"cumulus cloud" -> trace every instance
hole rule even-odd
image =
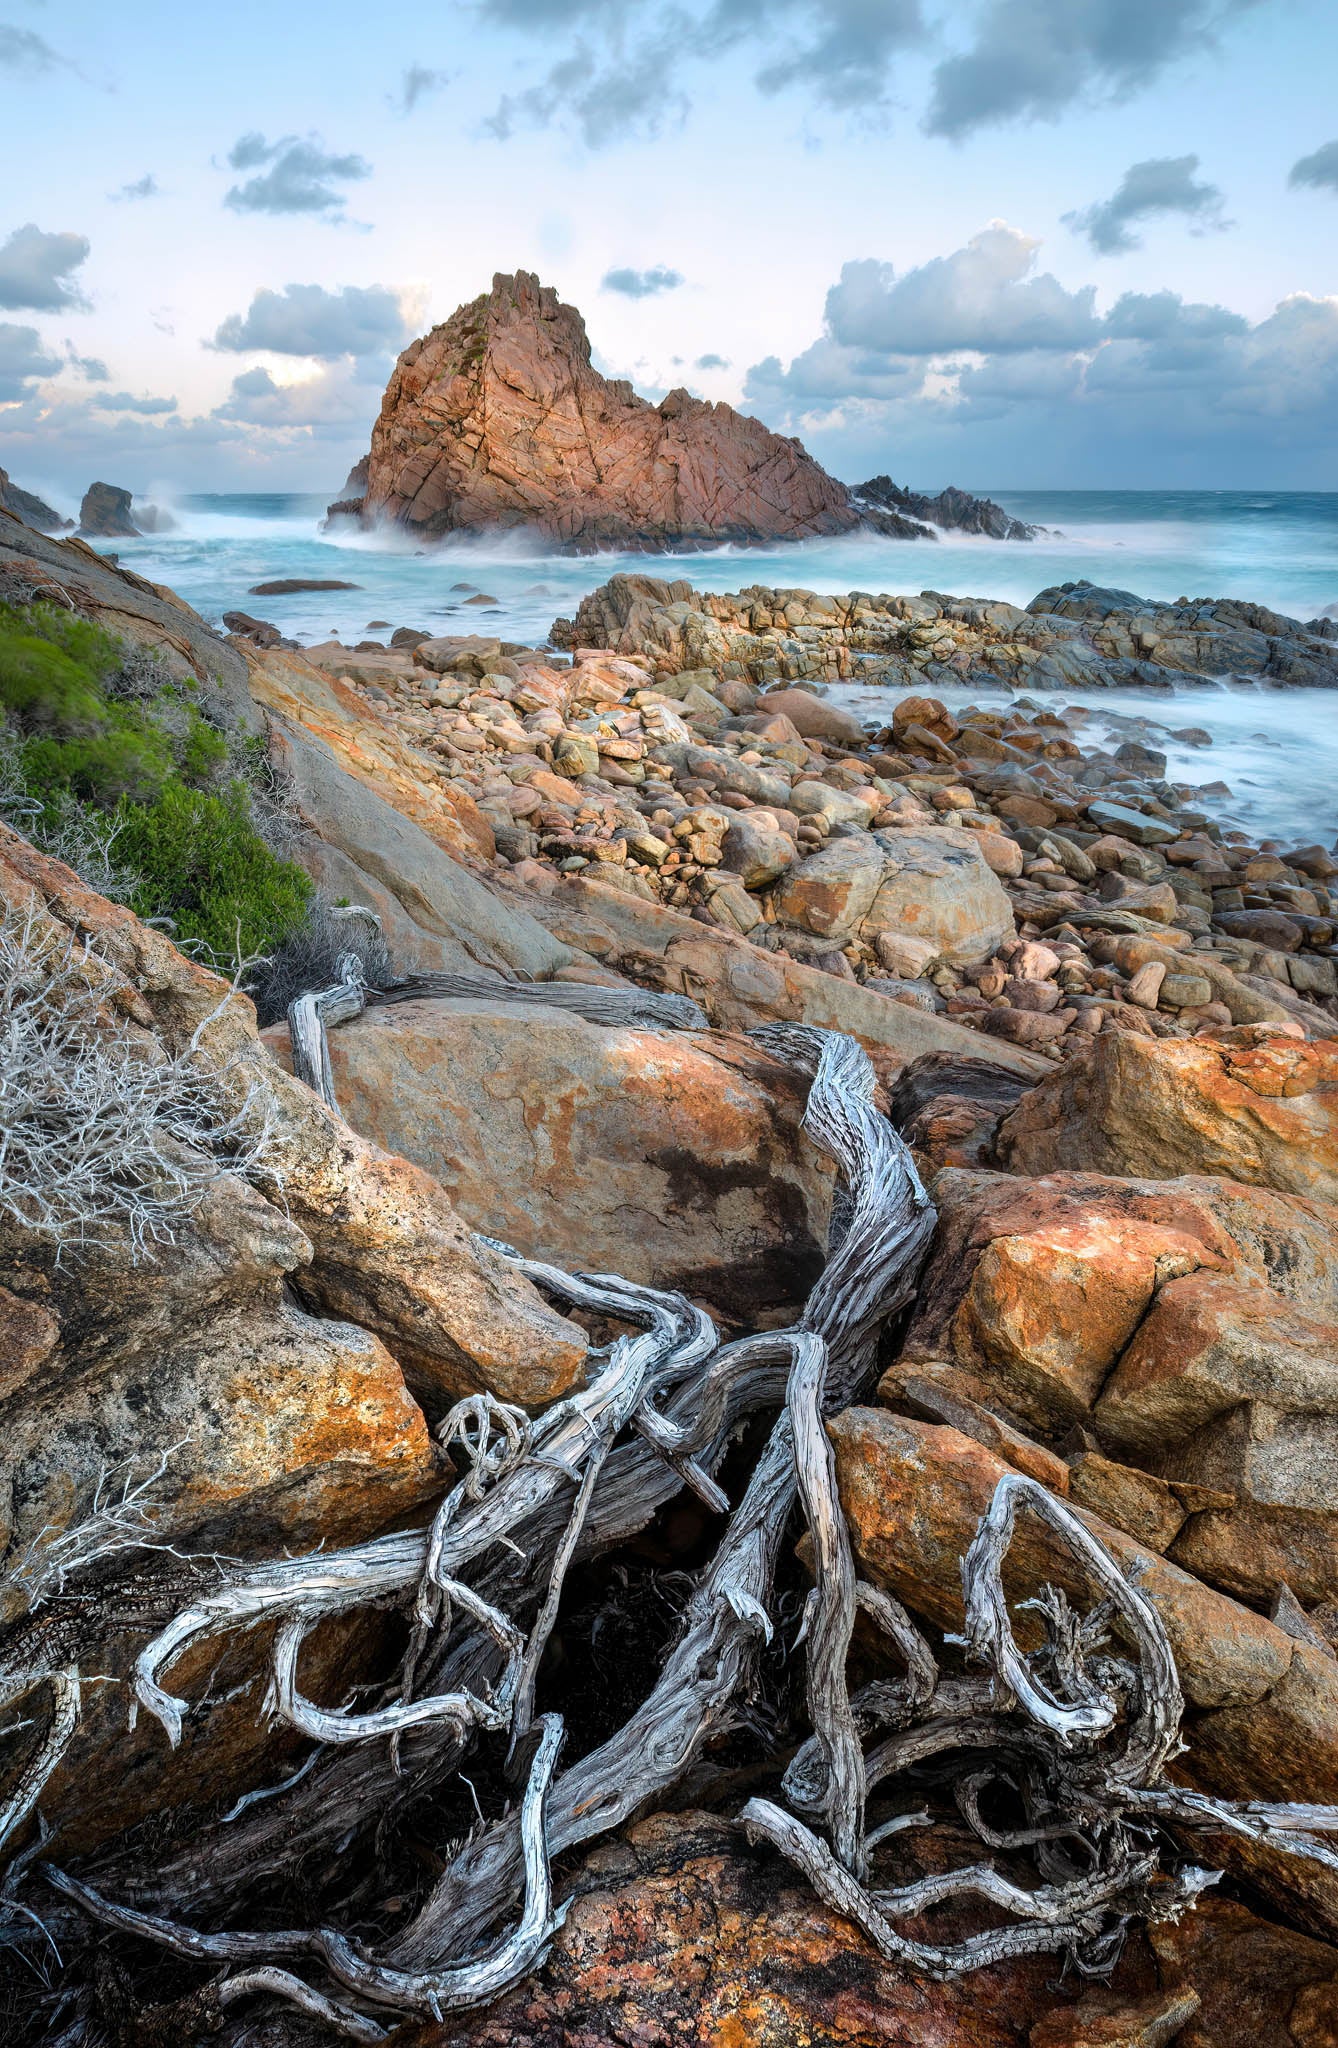
[[[405,117],[411,114],[420,103],[448,83],[452,74],[446,71],[430,68],[414,61],[402,73],[399,91],[389,98],[393,109]]]
[[[137,396],[124,392],[95,394],[88,402],[94,408],[110,412],[133,414],[148,417],[172,414],[177,411],[177,400],[173,397]]]
[[[86,237],[70,233],[46,233],[31,222],[15,230],[0,247],[0,307],[9,310],[57,311],[87,310],[88,304],[73,281],[72,274],[86,260],[91,246]]]
[[[826,321],[832,337],[843,346],[920,356],[960,350],[1005,351],[1038,346],[1080,347],[1097,338],[1094,286],[1069,293],[1051,274],[1034,272],[1038,242],[1004,223],[996,221],[953,254],[929,261],[898,276],[891,265],[870,259],[847,263],[827,298]]]
[[[339,438],[355,427],[364,439],[376,404],[368,386],[359,383],[346,366],[322,369],[316,376],[282,384],[264,366],[245,371],[233,379],[228,398],[212,412],[212,419],[271,429],[298,430],[322,438]]]
[[[646,298],[679,288],[685,281],[683,275],[674,269],[661,265],[642,270],[629,267],[615,268],[608,271],[601,281],[601,289],[635,299]]]
[[[913,458],[941,482],[964,462],[1039,482],[1139,480],[1276,478],[1280,472],[1326,475],[1338,453],[1338,299],[1294,294],[1256,323],[1222,305],[1195,303],[1172,291],[1123,294],[1101,313],[1092,289],[1012,300],[1034,277],[1035,244],[1028,244],[1027,268],[999,263],[993,289],[961,290],[961,252],[895,279],[878,264],[848,264],[829,295],[825,332],[787,365],[770,356],[747,372],[745,397],[771,425],[818,439],[820,455],[863,475],[880,462],[906,468]]]
[[[1125,97],[1150,84],[1169,66],[1211,46],[1227,22],[1260,0],[987,0],[971,44],[943,59],[936,68],[925,123],[929,132],[958,140],[986,125],[1017,119],[1054,119],[1079,100]]]
[[[1298,160],[1291,170],[1288,182],[1293,187],[1310,187],[1338,192],[1338,139],[1324,145],[1313,153]]]
[[[319,136],[283,136],[270,144],[261,133],[253,131],[242,135],[229,153],[228,164],[237,171],[254,170],[258,174],[228,189],[224,203],[235,211],[275,214],[310,214],[338,220],[346,197],[338,185],[370,176],[371,166],[360,155],[328,152]]]
[[[259,351],[331,361],[343,356],[365,356],[399,350],[409,335],[398,295],[381,286],[347,286],[331,291],[317,285],[288,284],[282,291],[260,288],[246,313],[229,315],[217,329],[211,346],[227,352]]]
[[[729,369],[731,365],[730,361],[717,353],[710,352],[699,356],[695,361],[695,368],[701,371],[721,371]]]
[[[115,192],[108,195],[113,202],[130,202],[143,200],[160,195],[161,189],[152,173],[147,173],[142,177],[135,181],[124,184]]]
[[[1181,157],[1146,159],[1129,167],[1112,197],[1063,216],[1065,223],[1086,235],[1094,250],[1102,254],[1126,253],[1141,247],[1141,239],[1132,232],[1132,224],[1158,215],[1181,214],[1191,221],[1191,232],[1202,233],[1229,227],[1222,213],[1223,194],[1216,185],[1195,180],[1200,158],[1193,154]]]
[[[31,390],[36,379],[56,374],[62,367],[61,359],[47,354],[37,330],[30,326],[0,322],[0,403],[9,404],[23,399]]]

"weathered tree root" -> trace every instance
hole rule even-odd
[[[682,1298],[602,1275],[570,1275],[495,1246],[548,1293],[641,1329],[595,1354],[591,1384],[535,1421],[482,1395],[453,1409],[441,1432],[466,1465],[428,1530],[227,1573],[147,1644],[136,1665],[136,1698],[177,1741],[188,1705],[165,1690],[167,1672],[190,1644],[276,1622],[268,1712],[323,1746],[301,1772],[206,1834],[157,1876],[158,1894],[235,1912],[245,1876],[279,1865],[289,1839],[334,1846],[381,1819],[402,1773],[410,1788],[439,1778],[489,1739],[521,1753],[540,1726],[519,1811],[492,1821],[457,1853],[405,1929],[375,1953],[331,1925],[283,1932],[206,1932],[114,1900],[47,1865],[49,1883],[103,1924],[202,1963],[243,1967],[214,1985],[219,2008],[253,1994],[282,1998],[355,2041],[378,2040],[385,2013],[439,2016],[492,1998],[538,1966],[565,1909],[552,1901],[551,1859],[672,1795],[709,1743],[746,1725],[760,1647],[775,1631],[777,1567],[798,1506],[809,1531],[815,1584],[803,1620],[809,1733],[782,1780],[793,1813],[769,1799],[750,1799],[741,1817],[897,1965],[946,1977],[1025,1953],[1054,1952],[1089,1974],[1110,1968],[1132,1918],[1183,1912],[1213,1875],[1168,1846],[1172,1834],[1236,1833],[1337,1867],[1338,1809],[1220,1802],[1166,1783],[1164,1767],[1180,1746],[1181,1696],[1169,1644],[1155,1609],[1069,1509],[1020,1474],[1003,1479],[963,1562],[966,1654],[983,1675],[946,1675],[918,1627],[884,1589],[858,1581],[823,1418],[858,1396],[872,1366],[879,1328],[910,1296],[935,1218],[903,1144],[872,1105],[873,1070],[852,1039],[780,1026],[757,1036],[814,1077],[804,1126],[837,1160],[844,1181],[827,1266],[796,1327],[721,1346],[711,1320]],[[717,1512],[728,1508],[716,1471],[740,1419],[780,1408],[652,1689],[620,1730],[555,1776],[562,1723],[535,1710],[541,1656],[560,1614],[569,1566],[626,1539],[685,1483]],[[901,1812],[867,1827],[867,1801],[898,1774],[928,1764],[982,1846],[1034,1865],[1034,1886],[985,1862],[892,1889],[870,1876],[885,1842],[926,1816]],[[326,1617],[390,1599],[413,1620],[408,1651],[380,1706],[323,1708],[302,1694],[297,1666],[304,1637]],[[1001,1574],[1019,1509],[1040,1514],[1091,1578],[1099,1601],[1084,1618],[1049,1588],[1036,1599],[1045,1641],[1031,1654],[1017,1646]],[[909,1936],[895,1925],[948,1902],[980,1901],[991,1924],[950,1944]],[[846,1670],[856,1613],[863,1612],[892,1652],[893,1673],[851,1693]],[[5,1808],[12,1826],[33,1807],[58,1736],[56,1724]],[[144,1878],[123,1868],[118,1887],[144,1896]]]

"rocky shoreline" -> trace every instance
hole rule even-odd
[[[1338,857],[1222,828],[1143,740],[1093,748],[1073,696],[1119,679],[1236,673],[1278,687],[1334,680],[1335,632],[1236,604],[1151,607],[1082,585],[1043,593],[1033,608],[754,589],[719,598],[654,578],[614,578],[540,649],[399,628],[393,649],[217,637],[170,592],[0,515],[0,607],[31,627],[75,618],[119,637],[136,706],[170,675],[199,686],[239,758],[263,753],[270,803],[321,909],[286,947],[318,1053],[307,1083],[286,995],[263,1031],[249,997],[35,841],[31,802],[0,825],[0,1026],[9,1034],[0,1179],[0,1696],[0,2012],[22,2048],[368,2041],[642,2048],[679,2038],[958,2048],[1320,2048],[1337,2027],[1338,1545]],[[105,1206],[82,1239],[53,1232],[6,1164],[56,1130]],[[106,1076],[157,1107],[152,1176],[95,1172],[132,1134]],[[888,716],[868,727],[823,692],[864,673],[886,687]],[[934,689],[976,678],[983,704],[951,711]],[[43,1076],[40,1129],[17,1119],[31,1075]],[[103,1137],[81,1121],[95,1071]],[[86,1183],[46,1188],[51,1215]]]

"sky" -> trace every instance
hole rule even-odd
[[[227,9],[0,0],[0,120],[9,168],[0,190],[0,467],[67,508],[94,477],[161,499],[196,491],[337,491],[364,450],[397,349],[506,271],[531,269],[584,312],[598,366],[654,398],[679,385],[758,415],[853,483],[883,471],[916,489],[1338,488],[1338,7],[1329,0],[450,0],[436,4],[232,0]]]

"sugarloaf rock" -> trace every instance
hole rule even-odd
[[[708,541],[758,542],[845,533],[865,518],[844,485],[829,476],[796,439],[781,436],[729,407],[673,390],[657,406],[594,369],[583,317],[531,274],[496,275],[492,288],[405,349],[391,377],[373,434],[361,497],[349,491],[331,512],[401,525],[422,536],[526,526],[567,547],[671,548]],[[355,492],[364,475],[360,464],[348,482]]]

